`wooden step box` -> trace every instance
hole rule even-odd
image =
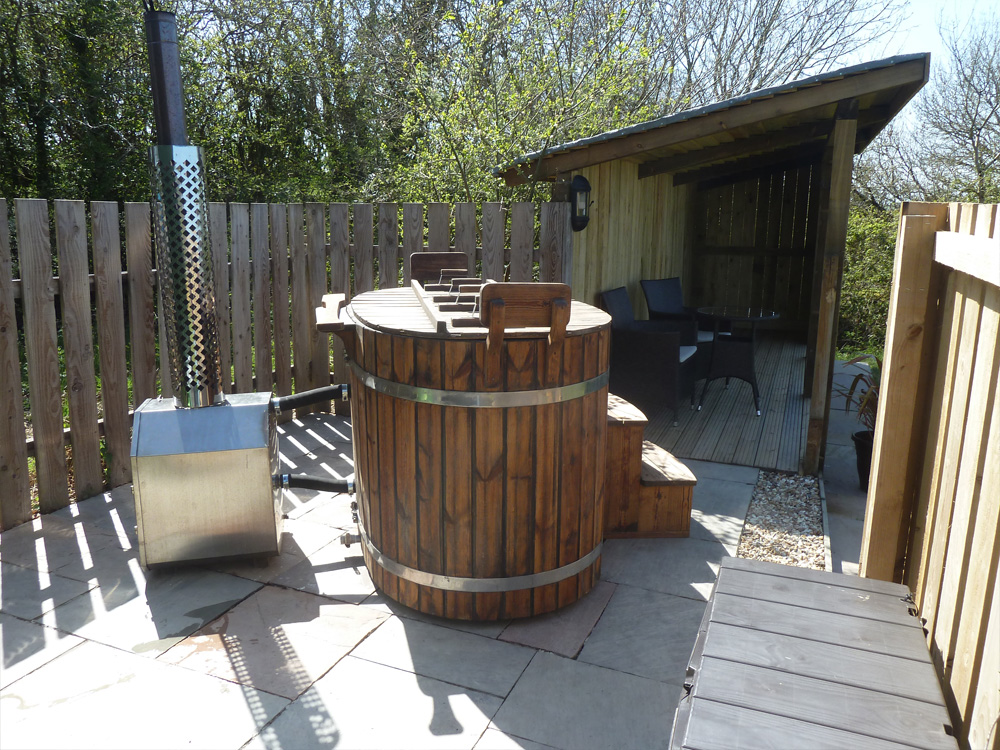
[[[693,487],[698,482],[691,470],[668,452],[642,437],[647,420],[641,411],[629,402],[613,394],[609,394],[608,408],[605,486],[605,538],[689,537]]]

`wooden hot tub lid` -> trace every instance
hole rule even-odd
[[[443,332],[436,321],[429,317],[423,305],[411,288],[397,288],[364,293],[352,299],[346,313],[357,322],[375,330],[421,337],[442,338],[485,339],[489,329],[479,326],[449,326]],[[570,320],[567,325],[566,336],[584,335],[610,325],[611,317],[600,309],[574,300],[571,304]],[[521,328],[507,328],[505,334],[506,338],[532,338],[548,335],[549,327],[525,327]]]

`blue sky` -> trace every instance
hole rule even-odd
[[[900,23],[898,31],[890,37],[881,40],[871,48],[868,60],[886,56],[922,52],[932,52],[932,71],[935,62],[941,61],[944,53],[937,27],[938,20],[943,17],[946,25],[955,20],[960,26],[976,15],[991,11],[995,13],[1000,11],[1000,0],[910,0],[910,17]]]

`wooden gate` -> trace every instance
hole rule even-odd
[[[896,251],[888,333],[861,560],[862,576],[905,582],[913,590],[961,745],[973,748],[995,747],[1000,713],[1000,599],[997,570],[1000,563],[1000,415],[997,404],[1000,375],[1000,229],[997,205],[904,203]]]

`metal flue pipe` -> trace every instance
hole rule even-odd
[[[173,387],[175,406],[189,408],[208,406],[225,403],[215,308],[216,303],[209,236],[207,196],[203,150],[187,143],[175,15],[167,12],[148,10],[144,17],[149,58],[157,143],[149,149],[156,245],[157,277],[166,335],[166,352],[160,350]]]
[[[169,12],[150,10],[144,14],[144,21],[150,69],[154,116],[157,144],[184,146],[188,145],[183,102],[183,89],[180,76],[180,68],[175,14]]]

